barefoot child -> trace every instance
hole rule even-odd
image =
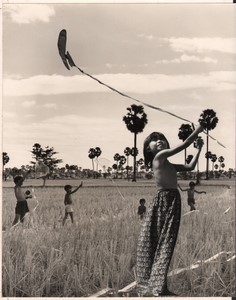
[[[179,184],[178,187],[179,187],[181,191],[187,191],[188,197],[188,204],[190,207],[190,211],[196,210],[195,206],[194,203],[195,205],[194,193],[202,194],[202,193],[206,194],[206,192],[204,191],[199,191],[195,190],[195,184],[192,180],[189,184],[190,189],[182,189]]]
[[[145,201],[146,203],[145,198],[144,200],[143,198],[139,200],[140,206],[139,204],[138,210],[138,214],[141,220],[143,219],[146,213],[146,210]]]
[[[141,231],[137,247],[137,290],[140,296],[155,296],[176,295],[168,290],[167,283],[167,276],[168,270],[176,242],[180,223],[181,209],[181,201],[180,194],[177,188],[177,172],[189,171],[194,169],[198,160],[201,151],[202,143],[198,142],[198,148],[197,152],[189,164],[185,165],[175,164],[170,163],[168,158],[176,154],[185,149],[192,144],[197,137],[204,129],[200,126],[184,141],[176,147],[170,148],[168,141],[162,133],[154,132],[147,137],[144,142],[144,153],[145,165],[152,168],[154,173],[157,191],[155,196],[148,209]]]
[[[27,172],[22,176],[21,175],[17,175],[14,179],[15,186],[14,188],[15,196],[17,201],[15,209],[15,216],[12,226],[14,226],[20,222],[23,223],[24,221],[25,216],[29,211],[28,205],[26,199],[31,198],[32,198],[32,195],[28,195],[23,192],[22,189],[22,185],[27,175],[30,171],[30,170]]]
[[[72,197],[71,195],[77,191],[80,187],[82,187],[83,182],[81,182],[81,183],[76,189],[72,190],[72,186],[70,185],[66,185],[64,188],[64,189],[66,192],[64,200],[65,208],[65,215],[63,219],[63,227],[68,216],[69,215],[71,219],[72,224],[73,222],[73,206]]]

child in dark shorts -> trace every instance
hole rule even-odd
[[[138,215],[139,215],[141,220],[143,219],[146,213],[146,209],[145,202],[146,202],[144,198],[143,198],[139,200],[140,206],[139,204],[138,211]]]
[[[15,209],[15,216],[12,226],[14,226],[20,222],[23,223],[24,221],[25,216],[29,211],[28,205],[26,199],[31,198],[32,198],[32,194],[31,196],[29,192],[28,196],[26,191],[26,195],[22,190],[22,185],[24,181],[26,176],[30,171],[23,176],[19,175],[14,178],[14,181],[15,185],[14,190],[17,201]]]
[[[190,211],[196,210],[195,203],[194,193],[202,194],[202,193],[206,194],[206,192],[204,191],[199,191],[195,190],[195,185],[196,185],[192,180],[189,184],[189,188],[187,189],[182,189],[179,184],[178,187],[179,187],[181,191],[187,191],[188,197],[187,201],[189,206],[190,206]]]

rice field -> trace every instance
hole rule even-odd
[[[78,186],[79,182],[74,180],[58,181],[52,180],[47,182],[47,188],[40,187],[41,181],[26,180],[23,187],[34,185],[36,200],[28,200],[32,210],[39,203],[33,214],[26,218],[24,226],[18,226],[9,232],[14,216],[15,201],[13,184],[8,182],[4,184],[2,192],[2,224],[3,228],[2,239],[2,296],[7,297],[85,297],[95,293],[106,287],[110,287],[116,292],[135,280],[136,245],[141,223],[137,216],[137,210],[140,198],[146,198],[146,207],[155,194],[155,188],[152,181],[142,181],[135,183],[118,180],[114,182],[107,180],[94,180],[84,181],[84,185],[77,193],[73,194],[75,223],[71,225],[69,218],[63,228],[62,221],[64,214],[64,185],[69,183],[73,186]],[[197,186],[196,190],[205,190],[207,194],[196,194],[196,207],[198,211],[188,214],[187,192],[181,192],[182,198],[182,216],[179,234],[173,258],[171,263],[170,272],[187,268],[198,263],[196,268],[181,271],[177,274],[170,273],[168,278],[170,289],[182,297],[200,297],[215,296],[230,297],[235,295],[235,193],[234,180],[228,183],[212,181],[213,182],[202,182],[202,186]],[[208,262],[203,262],[219,253],[216,258]],[[189,182],[182,181],[180,185],[185,188]],[[231,188],[226,187],[229,183]]]

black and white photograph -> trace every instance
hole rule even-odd
[[[236,70],[236,7],[234,1],[180,2],[182,1],[129,2],[49,1],[2,1],[2,183],[1,221],[2,225],[1,274],[1,298],[37,298],[46,297],[61,298],[188,297],[211,297],[219,299],[235,297],[235,134]]]

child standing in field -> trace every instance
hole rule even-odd
[[[81,180],[81,183],[76,189],[72,190],[72,186],[70,185],[66,185],[65,184],[64,189],[66,192],[64,200],[65,208],[65,215],[63,219],[63,227],[65,223],[65,222],[69,215],[71,219],[72,224],[73,222],[73,206],[72,197],[71,195],[77,191],[80,187],[82,187],[83,182]]]
[[[147,137],[144,142],[144,157],[146,166],[153,169],[157,190],[156,195],[149,207],[141,231],[138,241],[137,250],[137,290],[140,296],[155,296],[176,295],[169,291],[167,285],[167,276],[168,270],[173,253],[177,238],[180,223],[181,209],[181,201],[180,194],[177,188],[177,172],[189,171],[194,169],[198,160],[203,142],[201,139],[197,139],[198,148],[197,152],[189,164],[185,165],[173,164],[168,161],[168,158],[180,152],[192,144],[197,137],[204,129],[200,125],[185,141],[176,147],[170,148],[168,141],[162,133],[154,132]]]
[[[206,194],[206,192],[204,191],[199,191],[195,190],[195,184],[192,180],[189,184],[189,187],[191,188],[186,189],[182,189],[179,184],[178,187],[179,187],[181,191],[187,191],[188,197],[187,201],[189,206],[190,206],[190,211],[196,210],[195,205],[194,193],[202,194],[202,193]]]
[[[24,174],[26,175],[20,176],[22,175],[17,175],[14,179],[15,186],[14,188],[15,196],[17,201],[15,209],[15,216],[12,226],[14,226],[20,222],[23,223],[24,221],[25,216],[29,211],[28,205],[26,199],[32,198],[32,195],[23,194],[25,193],[22,190],[22,185],[26,177],[26,176],[30,171],[29,169],[29,171]]]
[[[143,219],[146,213],[146,210],[145,201],[146,203],[145,198],[144,200],[143,198],[139,200],[139,204],[140,204],[138,208],[138,215],[139,215],[141,220]]]

